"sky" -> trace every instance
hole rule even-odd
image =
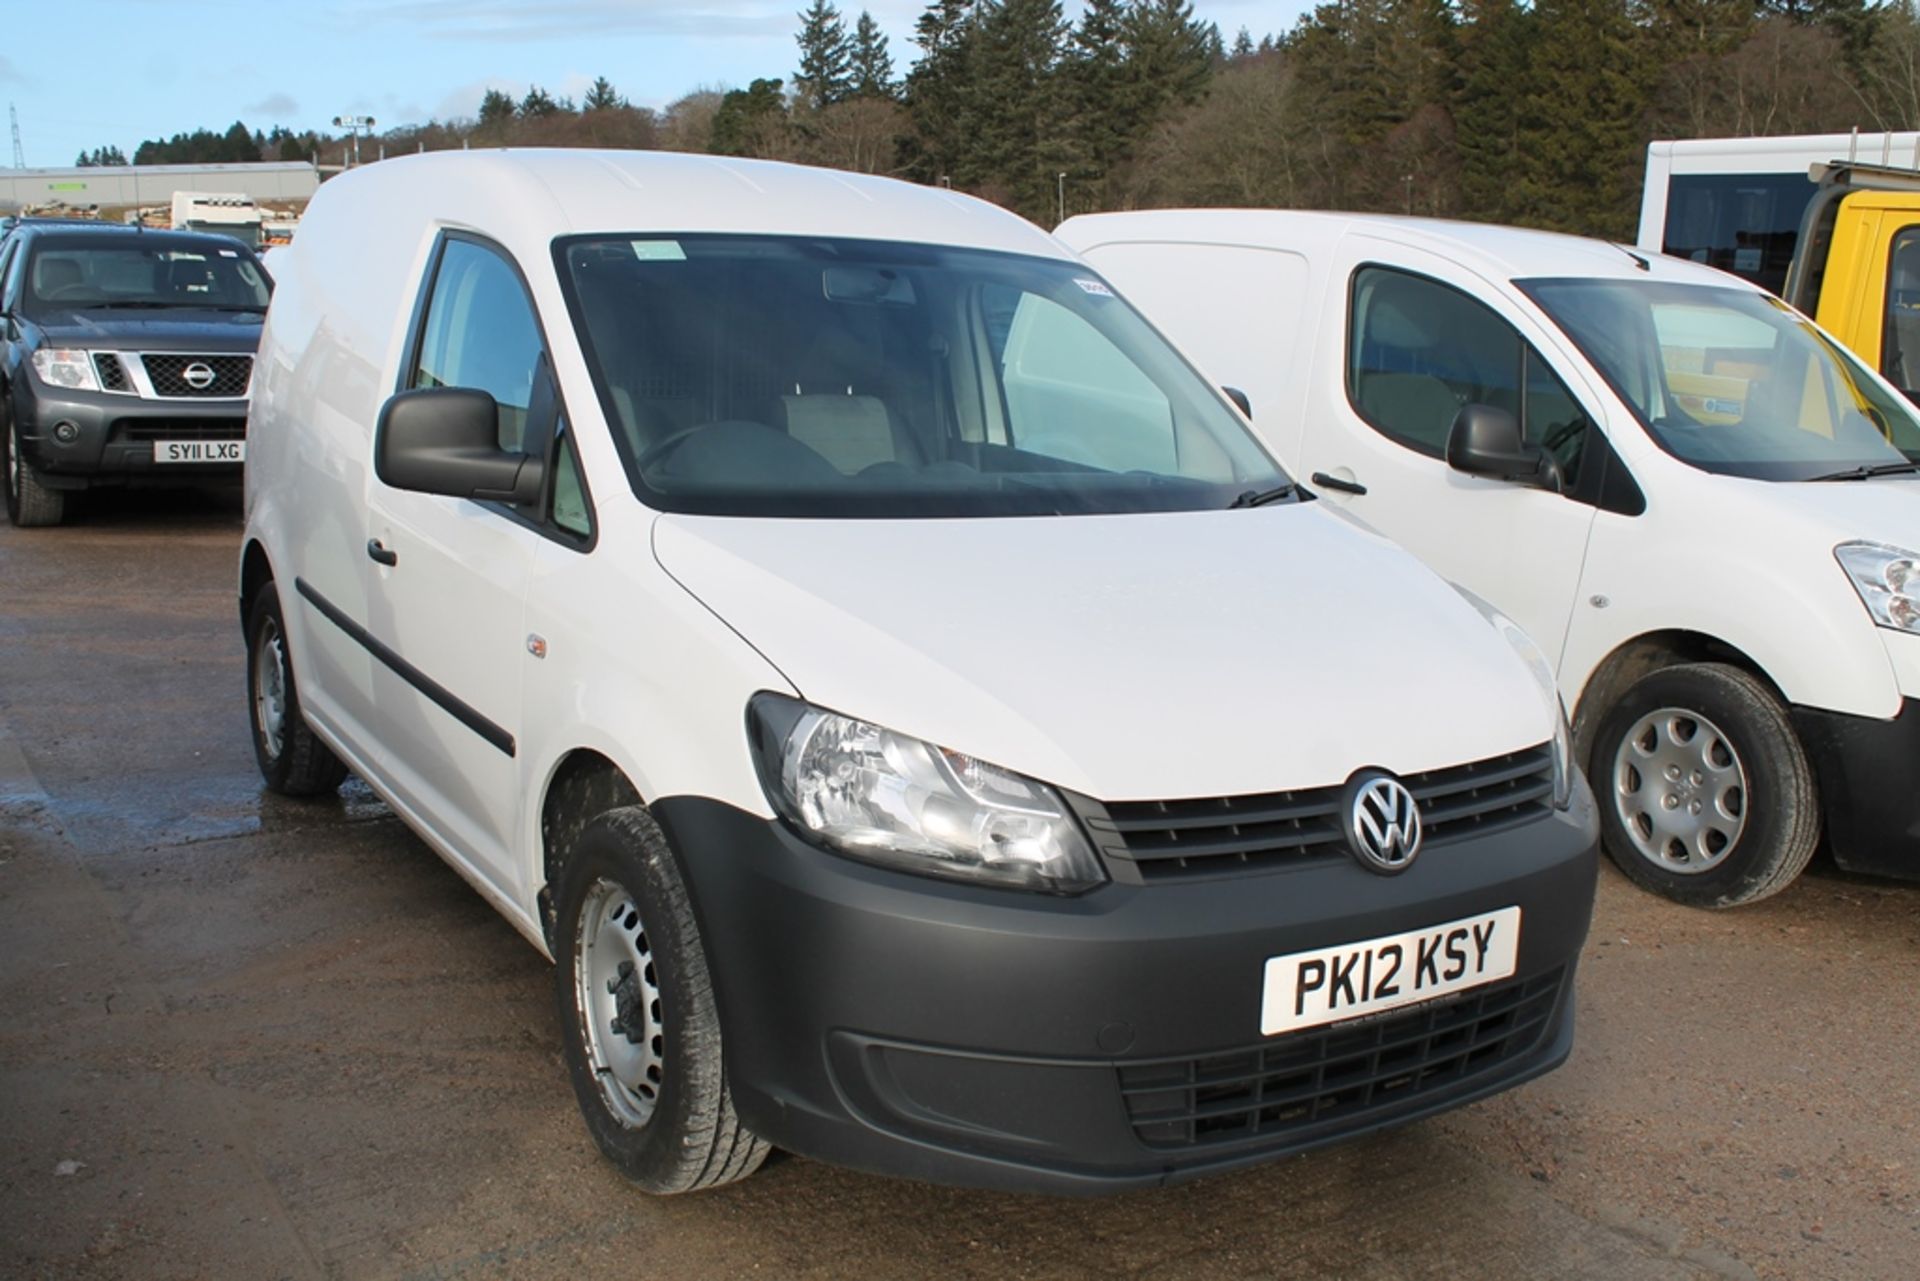
[[[237,118],[253,128],[328,128],[336,114],[372,115],[379,128],[473,115],[485,90],[498,87],[519,97],[531,83],[577,99],[597,75],[605,75],[633,103],[658,108],[699,87],[741,87],[756,77],[790,77],[797,57],[793,38],[805,0],[220,0],[66,0],[58,4],[7,0],[9,38],[0,48],[0,98],[14,107],[28,167],[70,166],[81,151],[112,144],[130,155],[140,141],[202,127],[223,131]],[[1194,0],[1200,17],[1217,23],[1228,41],[1243,24],[1256,36],[1288,30],[1306,5],[1296,0]],[[891,39],[897,72],[904,73],[915,50],[908,40],[925,0],[839,0],[850,27],[861,7],[869,8]],[[69,44],[75,50],[70,64],[56,52]],[[11,164],[11,149],[0,149],[0,164]]]

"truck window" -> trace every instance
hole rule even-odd
[[[1881,372],[1911,399],[1920,400],[1920,228],[1909,228],[1898,232],[1892,243],[1884,320]]]
[[[437,270],[409,386],[413,388],[452,386],[485,390],[499,405],[501,448],[517,452],[522,445],[535,371],[544,349],[533,306],[512,266],[489,248],[464,239],[452,239],[446,242]]]
[[[1670,178],[1663,252],[1729,271],[1776,293],[1782,292],[1797,241],[1801,219],[1816,189],[1803,170],[1799,173],[1761,174],[1676,175]]]
[[[1406,447],[1436,458],[1444,456],[1447,437],[1461,406],[1478,403],[1504,409],[1519,419],[1525,439],[1549,450],[1560,464],[1568,489],[1577,483],[1589,420],[1576,398],[1533,348],[1491,308],[1460,291],[1424,277],[1379,267],[1363,267],[1354,278],[1347,389],[1354,408],[1371,427]]]

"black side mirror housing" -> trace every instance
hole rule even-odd
[[[375,474],[384,483],[398,489],[483,501],[529,504],[539,500],[544,482],[544,462],[539,458],[503,450],[498,445],[499,420],[497,403],[488,392],[468,388],[436,387],[401,392],[389,398],[380,412],[375,435]]]
[[[1249,397],[1244,391],[1236,387],[1222,385],[1221,390],[1240,410],[1244,416],[1251,420],[1253,414]]]
[[[1444,455],[1450,467],[1466,474],[1559,490],[1559,467],[1544,449],[1523,439],[1518,421],[1509,411],[1484,404],[1467,404],[1460,409],[1449,432]]]

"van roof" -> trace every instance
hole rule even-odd
[[[414,210],[528,249],[564,234],[656,232],[810,235],[945,244],[1051,257],[1067,256],[1044,231],[1014,214],[961,193],[873,176],[784,163],[666,152],[523,148],[428,153],[391,159],[354,169],[323,184],[310,213],[352,197],[379,220]]]
[[[1752,290],[1758,288],[1738,278],[1700,264],[1590,238],[1489,224],[1390,215],[1282,210],[1173,210],[1080,216],[1067,221],[1054,233],[1076,251],[1090,251],[1108,244],[1153,242],[1231,244],[1296,251],[1310,256],[1326,252],[1344,236],[1356,235],[1438,254],[1489,277],[1506,280],[1555,277],[1654,278]]]

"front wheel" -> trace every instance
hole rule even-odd
[[[347,774],[346,767],[306,723],[294,676],[282,611],[273,582],[262,585],[250,609],[247,631],[247,690],[254,748],[258,766],[269,789],[288,796],[307,797],[329,794],[337,790]]]
[[[22,457],[17,426],[4,402],[0,402],[0,470],[4,471],[5,502],[9,519],[16,527],[41,527],[58,525],[63,521],[66,511],[66,492],[46,487],[30,464]]]
[[[1601,797],[1603,840],[1608,855],[1636,884],[1689,906],[1719,908],[1757,901],[1782,890],[1802,872],[1819,842],[1820,818],[1812,771],[1782,704],[1764,684],[1746,671],[1720,663],[1693,663],[1661,669],[1635,682],[1604,715],[1594,742],[1591,772]]]
[[[734,1110],[722,1053],[720,1024],[705,955],[690,902],[666,837],[643,806],[612,809],[587,825],[572,846],[556,889],[556,996],[569,1075],[589,1131],[601,1150],[630,1181],[651,1194],[669,1194],[708,1188],[743,1178],[757,1169],[771,1149],[740,1122]]]

